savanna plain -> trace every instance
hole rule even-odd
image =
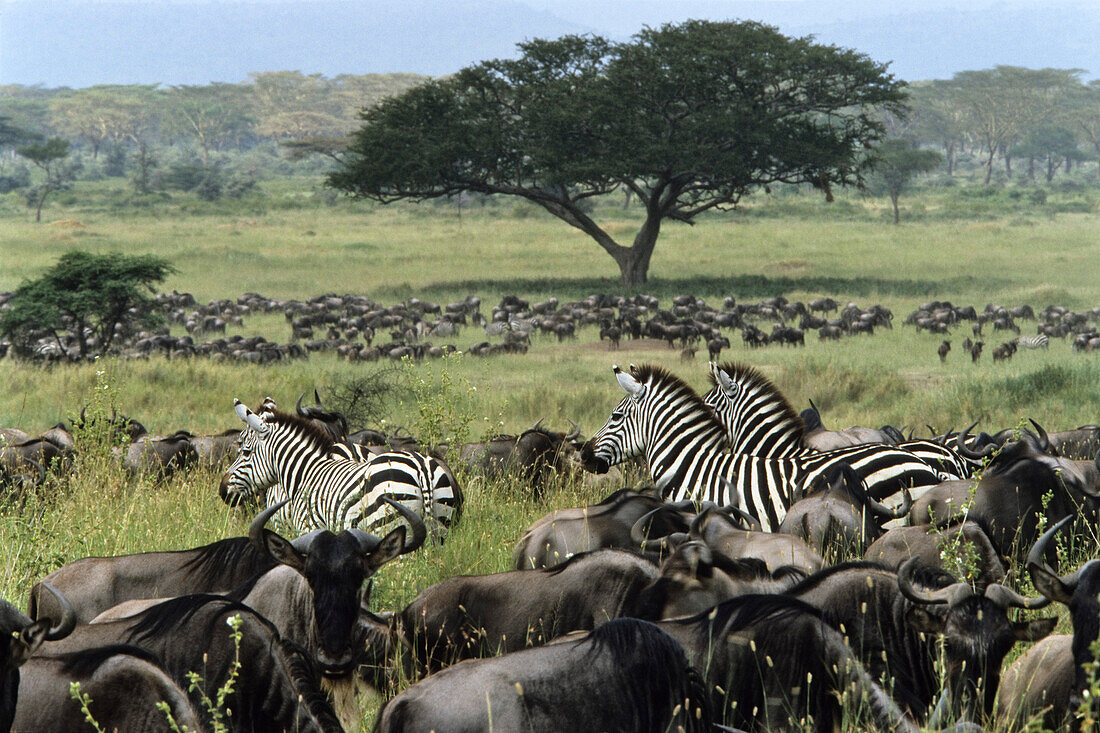
[[[805,348],[746,348],[735,332],[722,358],[757,365],[802,410],[812,398],[828,427],[894,425],[922,436],[978,422],[989,433],[1034,419],[1050,431],[1100,422],[1100,354],[1072,352],[1069,340],[1053,339],[1048,350],[1021,351],[1009,362],[992,363],[987,350],[1013,335],[986,335],[987,355],[974,364],[959,346],[970,325],[960,325],[950,337],[955,347],[942,365],[936,351],[944,336],[919,333],[901,321],[922,302],[947,299],[956,305],[1060,305],[1080,311],[1100,305],[1100,225],[1096,212],[1056,211],[1057,197],[1030,208],[997,193],[968,201],[958,191],[924,190],[909,197],[901,226],[892,226],[885,202],[850,193],[829,204],[809,193],[754,197],[739,211],[706,216],[693,226],[665,224],[643,291],[668,304],[675,295],[693,294],[718,307],[728,295],[746,304],[779,294],[793,301],[828,296],[865,307],[880,302],[894,312],[893,329],[829,343],[808,332]],[[255,292],[274,298],[306,298],[324,293],[361,293],[387,306],[413,297],[443,303],[478,294],[486,312],[509,292],[537,302],[552,296],[567,302],[595,293],[632,294],[618,285],[614,262],[587,237],[526,204],[380,206],[323,196],[319,181],[266,182],[255,195],[229,203],[206,203],[183,198],[126,206],[106,183],[88,183],[50,204],[40,225],[14,197],[0,199],[0,291],[12,290],[71,250],[163,255],[176,268],[162,289],[191,292],[200,303]],[[465,355],[420,363],[347,363],[330,354],[266,367],[161,358],[51,367],[0,359],[0,425],[33,432],[73,419],[86,404],[104,405],[141,421],[153,433],[212,433],[239,426],[232,398],[256,405],[267,395],[289,409],[299,395],[375,374],[386,385],[375,411],[380,426],[459,441],[521,431],[539,419],[559,430],[576,420],[587,437],[599,428],[622,395],[609,367],[629,363],[661,363],[702,392],[707,387],[705,348],[690,362],[662,344],[624,340],[615,352],[588,326],[571,342],[535,335],[528,353],[481,358]],[[224,506],[217,494],[218,473],[198,470],[159,483],[128,476],[94,449],[80,455],[70,475],[51,478],[34,493],[4,497],[0,512],[0,543],[8,560],[0,572],[1,595],[22,606],[32,583],[55,568],[78,557],[191,547],[246,532],[252,511]],[[596,502],[609,491],[586,489],[574,477],[558,476],[544,498],[535,500],[525,488],[459,473],[468,500],[461,522],[443,546],[430,546],[383,569],[373,583],[372,609],[399,610],[422,588],[452,575],[508,570],[513,546],[528,524],[553,509]],[[619,200],[602,203],[597,213],[613,235],[629,242],[642,217]],[[228,333],[259,334],[284,344],[291,330],[281,314],[250,316]],[[473,325],[449,340],[462,351],[486,337]],[[1021,592],[1032,592],[1024,572],[1011,579]],[[1064,565],[1097,554],[1093,542]],[[362,722],[368,727],[377,708],[369,707]]]

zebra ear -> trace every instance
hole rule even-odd
[[[260,413],[269,412],[274,413],[277,408],[275,401],[270,397],[265,397],[260,409]]]
[[[260,416],[253,412],[238,400],[235,399],[234,409],[239,418],[247,424],[252,429],[261,434],[267,431],[269,427]]]
[[[240,420],[246,421],[246,415],[250,412],[246,405],[245,405],[238,399],[234,398],[234,409],[236,413]]]
[[[616,378],[622,388],[628,393],[635,397],[640,396],[644,386],[640,383],[632,376],[622,371],[616,367],[615,372]]]
[[[725,395],[730,398],[736,397],[739,390],[739,385],[733,381],[730,377],[724,370],[715,368],[715,370],[719,386]]]

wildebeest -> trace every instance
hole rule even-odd
[[[1100,560],[1090,560],[1068,575],[1060,576],[1045,560],[1053,536],[1072,523],[1072,517],[1067,517],[1047,530],[1028,552],[1028,568],[1035,586],[1045,597],[1068,606],[1073,626],[1073,634],[1049,637],[1027,651],[1006,671],[997,703],[1000,715],[1007,720],[1026,721],[1042,713],[1043,727],[1056,730],[1079,725],[1074,715],[1087,700],[1089,717],[1095,718],[1099,711],[1096,699],[1088,695],[1094,677],[1084,665],[1095,660],[1091,647],[1100,632]]]
[[[585,507],[556,510],[538,520],[524,532],[513,553],[513,568],[520,569],[552,567],[563,562],[573,555],[604,547],[638,548],[631,536],[631,529],[636,521],[663,504],[655,489],[650,493],[623,489],[613,493],[597,504]]]
[[[943,340],[937,350],[941,363],[946,363],[947,354],[950,352],[951,346],[951,340]]]
[[[583,637],[485,660],[469,660],[435,674],[402,692],[382,708],[375,730],[381,733],[408,731],[472,731],[491,730],[547,732],[587,730],[626,733],[702,732],[712,730],[708,695],[689,666],[681,646],[652,624],[630,618],[606,622]]]
[[[320,690],[316,670],[295,644],[280,638],[273,624],[245,605],[215,595],[187,595],[160,603],[131,617],[77,627],[67,638],[42,645],[41,654],[53,656],[116,643],[137,646],[152,654],[178,685],[188,685],[187,672],[200,671],[202,684],[188,692],[193,704],[200,706],[203,693],[213,700],[239,665],[248,673],[236,676],[232,691],[224,701],[232,731],[289,730],[324,732],[341,730],[340,724]],[[211,715],[204,710],[202,718],[210,726]],[[228,621],[239,616],[235,629]],[[240,635],[239,643],[233,639],[234,632]]]
[[[48,586],[44,588],[57,598],[58,615],[31,620],[7,601],[0,599],[0,690],[0,730],[6,731],[10,729],[17,707],[17,699],[20,683],[20,668],[45,641],[59,640],[71,633],[76,623],[75,615],[66,599]]]
[[[772,572],[787,565],[811,573],[820,570],[824,564],[822,558],[799,537],[763,532],[758,523],[753,524],[753,518],[742,515],[736,519],[725,510],[720,511],[713,508],[706,508],[693,520],[687,530],[690,537],[700,539],[713,549],[729,558],[756,558],[762,560]]]
[[[918,729],[872,679],[852,653],[841,634],[824,622],[820,611],[794,598],[772,595],[746,595],[722,603],[715,608],[687,618],[657,622],[658,626],[680,643],[693,665],[705,679],[717,720],[745,731],[805,730],[812,716],[813,731],[835,731],[846,718],[844,699],[854,703],[847,710],[866,710],[867,722],[882,730],[914,732]]]
[[[1045,516],[1049,522],[1057,521],[1068,515],[1089,514],[1088,505],[1100,498],[1100,468],[1096,461],[1078,461],[1050,456],[1040,450],[1032,440],[1022,439],[1007,443],[994,454],[995,446],[990,446],[988,451],[976,452],[968,448],[960,437],[957,442],[961,454],[976,460],[992,454],[975,488],[970,480],[946,482],[931,488],[915,501],[910,515],[912,524],[932,523],[940,526],[950,523],[969,502],[968,517],[982,525],[997,551],[1004,556],[1020,555],[1037,538],[1039,516]]]
[[[73,699],[71,684],[80,684],[80,695],[88,697],[87,711],[102,731],[143,731],[168,733],[182,728],[170,726],[168,715],[174,724],[192,731],[201,731],[200,717],[184,691],[159,665],[152,654],[135,646],[111,645],[55,656],[34,655],[23,667],[19,687],[19,699],[13,725],[15,731],[73,731],[83,729],[89,725],[80,703]],[[158,704],[167,705],[166,711],[158,709]]]
[[[458,576],[447,579],[426,588],[401,612],[402,628],[410,640],[418,663],[430,670],[436,670],[461,659],[521,649],[527,646],[540,645],[569,631],[591,629],[603,621],[630,614],[640,591],[657,577],[658,569],[652,562],[636,554],[616,549],[602,549],[573,556],[564,563],[548,569],[511,571],[481,576]]]
[[[1007,573],[1007,564],[996,551],[985,532],[974,521],[957,521],[947,526],[938,527],[928,524],[890,529],[869,546],[864,554],[864,560],[881,563],[891,569],[896,570],[909,559],[916,557],[922,565],[941,568],[980,587],[1003,581]],[[964,560],[972,557],[972,563]]]
[[[177,471],[186,469],[198,462],[198,452],[191,442],[192,435],[185,431],[178,431],[172,435],[162,437],[146,435],[139,436],[127,447],[114,449],[115,454],[121,457],[125,467],[132,473],[139,475],[151,475],[160,478],[167,478]]]
[[[1046,600],[1024,598],[1007,587],[994,584],[979,592],[939,570],[920,566],[916,560],[910,560],[895,573],[872,563],[845,563],[812,575],[787,593],[821,609],[829,623],[844,630],[854,652],[875,679],[893,677],[893,697],[919,720],[925,719],[933,699],[942,692],[935,674],[936,636],[943,636],[947,660],[947,699],[942,713],[952,713],[952,719],[979,719],[992,713],[1002,660],[1017,640],[1035,640],[1049,633],[1057,619],[1010,623],[1006,615],[1009,608],[1039,608]]]
[[[798,500],[790,508],[776,532],[797,536],[804,540],[820,554],[825,554],[827,548],[846,554],[848,550],[863,547],[882,535],[884,522],[905,516],[910,510],[912,500],[908,491],[903,491],[903,501],[901,506],[893,510],[878,502],[867,495],[858,476],[850,466],[841,464],[830,478],[825,481],[825,487]]]

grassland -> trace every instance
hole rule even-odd
[[[827,295],[864,304],[883,303],[896,313],[894,330],[829,344],[810,336],[804,349],[745,350],[738,339],[724,357],[756,363],[801,407],[812,397],[829,425],[959,426],[975,421],[996,429],[1033,417],[1052,429],[1100,421],[1100,356],[1071,353],[1068,343],[1056,342],[1045,352],[1021,352],[1008,364],[969,363],[957,346],[944,366],[935,354],[940,337],[917,333],[899,323],[921,300],[948,299],[960,304],[1100,306],[1100,219],[1090,206],[1030,205],[1004,196],[996,207],[982,197],[966,216],[967,196],[927,193],[913,198],[902,226],[890,226],[883,202],[851,197],[829,205],[808,196],[763,198],[740,212],[711,216],[692,227],[668,225],[662,232],[645,290],[664,298],[691,292],[717,304],[728,294],[746,302],[778,294],[793,299]],[[12,289],[71,249],[160,254],[179,270],[164,285],[208,300],[254,291],[276,298],[302,298],[326,292],[365,294],[388,304],[414,296],[443,302],[477,292],[489,305],[510,291],[536,300],[554,295],[563,300],[598,292],[621,293],[613,261],[583,235],[521,203],[464,208],[436,205],[381,207],[352,202],[325,203],[314,182],[267,183],[262,197],[209,205],[180,196],[164,201],[123,202],[110,183],[87,184],[48,206],[40,226],[12,195],[0,198],[0,291]],[[0,542],[9,560],[0,575],[1,595],[20,604],[33,581],[63,563],[81,556],[188,547],[244,531],[249,516],[223,506],[216,496],[217,475],[198,472],[160,484],[125,476],[91,453],[65,480],[51,480],[37,495],[10,499],[0,514]],[[706,382],[703,359],[690,364],[662,345],[624,342],[620,352],[609,352],[590,329],[568,344],[537,336],[528,355],[486,359],[465,357],[386,372],[393,387],[384,408],[389,426],[425,427],[424,402],[450,405],[438,426],[476,438],[498,430],[517,431],[543,417],[557,427],[575,419],[587,435],[599,427],[621,394],[608,367],[613,363],[661,362],[701,389]],[[307,361],[260,368],[191,361],[105,362],[49,368],[0,360],[0,425],[38,430],[73,416],[101,385],[118,409],[141,420],[152,431],[219,431],[239,424],[231,410],[233,396],[254,404],[267,394],[288,405],[300,392],[387,367],[316,356]],[[451,541],[383,570],[375,590],[375,608],[397,609],[425,586],[448,575],[502,570],[523,527],[547,510],[599,498],[565,480],[540,503],[513,488],[465,477],[469,506]],[[248,319],[238,331],[287,342],[290,332],[280,315]],[[629,240],[639,218],[609,203],[597,213],[615,235]],[[453,341],[462,349],[484,338],[477,330],[466,330]],[[440,388],[443,373],[453,386]]]

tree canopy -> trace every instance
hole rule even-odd
[[[860,184],[859,152],[884,134],[877,111],[901,108],[903,87],[882,65],[855,51],[784,36],[772,27],[752,22],[689,22],[640,31],[629,43],[615,44],[596,36],[574,36],[521,43],[519,59],[485,61],[449,77],[423,84],[367,110],[341,167],[328,178],[331,186],[384,203],[404,199],[420,200],[469,192],[520,196],[539,205],[590,236],[617,261],[624,286],[643,284],[663,220],[689,223],[706,211],[733,207],[752,190],[775,183],[810,183],[828,194],[832,186]],[[645,219],[630,245],[620,244],[590,216],[590,198],[625,188],[645,207]]]
[[[64,354],[84,358],[107,353],[120,329],[154,326],[160,321],[147,294],[153,292],[153,286],[175,271],[167,260],[153,255],[128,256],[120,253],[98,254],[73,250],[61,256],[58,262],[37,279],[24,281],[9,300],[8,307],[0,316],[0,332],[11,339],[17,353],[28,355],[38,340],[44,337],[52,338]]]
[[[885,141],[877,147],[873,156],[869,162],[869,166],[874,172],[874,183],[888,194],[893,207],[893,221],[896,226],[900,220],[898,202],[900,196],[917,174],[935,170],[942,163],[943,157],[938,151],[915,148],[908,140],[894,138]]]

